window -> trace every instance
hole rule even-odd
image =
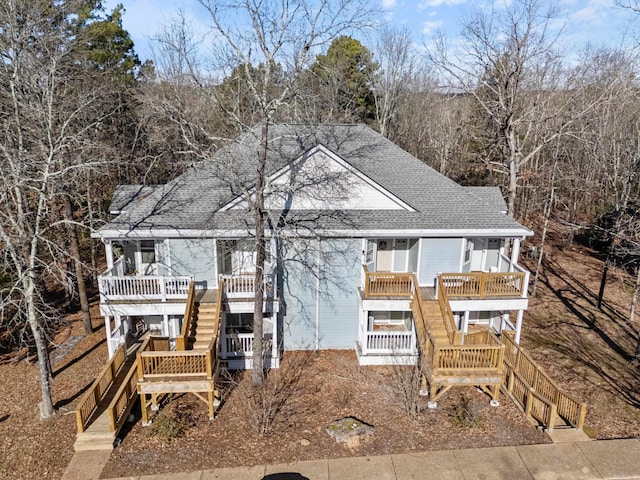
[[[411,330],[412,317],[410,311],[369,311],[369,330]]]
[[[375,243],[375,242],[371,240],[367,240],[367,245],[365,263],[369,264],[373,262],[374,261]]]
[[[155,242],[152,240],[144,240],[140,242],[141,259],[143,264],[150,264],[155,263]]]
[[[253,313],[227,313],[225,317],[226,321],[226,334],[239,333],[253,333]]]
[[[468,263],[470,260],[471,256],[471,252],[473,249],[474,245],[472,240],[468,239],[466,241],[465,254],[464,259],[464,263]]]

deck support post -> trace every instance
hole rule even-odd
[[[148,420],[147,408],[146,395],[145,393],[139,393],[141,407],[142,419],[142,425],[145,426],[149,426],[150,424]]]
[[[214,396],[214,392],[215,391],[211,390],[208,393],[208,400],[209,416],[209,420],[214,420],[215,416]]]

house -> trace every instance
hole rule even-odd
[[[364,125],[272,125],[267,166],[266,205],[269,211],[264,307],[266,339],[271,347],[266,364],[277,368],[282,351],[297,349],[355,349],[361,365],[416,362],[419,351],[411,303],[415,292],[437,305],[445,290],[455,330],[463,336],[481,325],[495,332],[513,331],[518,342],[527,305],[528,272],[517,263],[521,241],[533,233],[507,215],[505,203],[497,187],[461,187]],[[115,190],[110,210],[116,216],[95,234],[105,244],[107,269],[99,278],[100,309],[105,321],[110,356],[132,332],[151,330],[169,338],[173,347],[182,330],[190,282],[194,280],[196,298],[214,290],[221,297],[219,358],[231,368],[249,368],[251,364],[255,250],[250,209],[260,129],[251,130],[167,184],[156,186],[120,186]]]
[[[264,318],[263,353],[266,367],[278,367],[284,350],[354,349],[361,365],[420,365],[431,405],[453,385],[476,385],[485,390],[496,404],[504,376],[505,343],[497,337],[507,334],[511,346],[519,343],[527,300],[528,272],[517,263],[522,240],[533,233],[506,214],[505,202],[497,188],[460,186],[364,125],[270,125],[264,194],[267,226],[262,311]],[[105,378],[120,388],[109,409],[109,438],[118,430],[138,392],[145,423],[148,409],[165,392],[193,392],[208,404],[211,419],[214,415],[217,371],[222,364],[233,370],[252,367],[256,256],[255,232],[251,207],[257,194],[254,183],[261,128],[250,130],[165,185],[117,187],[109,210],[116,216],[93,235],[105,243],[107,269],[99,278],[100,310],[103,315],[111,364]],[[78,410],[78,432],[84,432],[103,395],[100,378]],[[152,333],[139,348],[137,365],[124,353],[131,340],[148,331]],[[129,374],[116,382],[115,375],[125,365]]]

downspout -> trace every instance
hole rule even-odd
[[[321,263],[320,246],[320,237],[317,237],[316,267],[316,300],[315,311],[316,320],[315,337],[315,350],[316,354],[319,354],[319,336],[320,332],[319,328],[320,312],[320,278],[321,268],[320,261]]]

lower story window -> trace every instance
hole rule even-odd
[[[411,330],[412,326],[412,316],[410,311],[369,311],[369,321],[368,330]]]

